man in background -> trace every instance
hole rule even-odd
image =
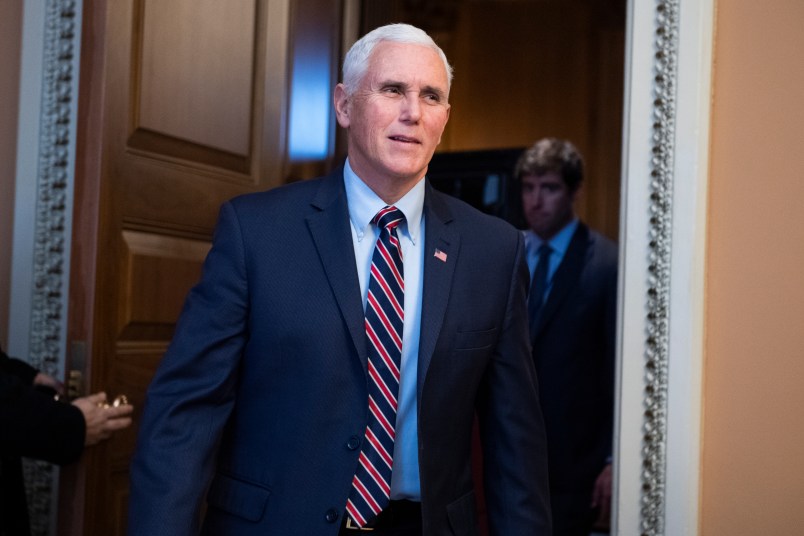
[[[548,137],[537,142],[523,153],[514,170],[521,187],[522,208],[528,227],[525,237],[532,283],[528,301],[530,332],[548,443],[548,465],[555,536],[588,536],[595,522],[607,526],[611,507],[611,466],[614,395],[614,369],[618,254],[616,245],[588,227],[576,217],[575,206],[583,180],[583,160],[577,149],[568,141]]]

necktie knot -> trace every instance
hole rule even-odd
[[[400,210],[394,206],[386,206],[378,212],[371,221],[371,223],[376,225],[382,229],[388,230],[389,232],[394,229],[405,220],[405,217],[401,210]]]

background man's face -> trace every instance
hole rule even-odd
[[[575,217],[573,205],[578,191],[571,192],[559,174],[555,172],[549,172],[541,175],[524,175],[521,180],[522,184],[522,205],[525,218],[530,228],[543,240],[549,240]]]
[[[348,128],[350,164],[360,177],[370,180],[386,181],[391,180],[415,182],[425,174],[429,162],[440,140],[449,116],[448,91],[448,77],[443,63],[435,51],[425,46],[386,42],[378,44],[371,56],[366,74],[355,94],[347,97],[343,95],[340,105],[336,93],[336,103],[340,125]]]

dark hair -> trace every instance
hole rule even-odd
[[[583,158],[575,146],[569,141],[556,138],[545,138],[538,141],[532,146],[523,152],[515,166],[514,175],[519,182],[524,175],[542,175],[552,172],[559,174],[571,192],[576,191],[583,180]]]

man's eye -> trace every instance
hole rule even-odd
[[[401,94],[401,90],[398,87],[391,86],[383,88],[383,92],[385,93],[394,94]]]
[[[439,95],[430,93],[424,95],[425,100],[432,103],[439,103],[441,99],[440,99]]]

